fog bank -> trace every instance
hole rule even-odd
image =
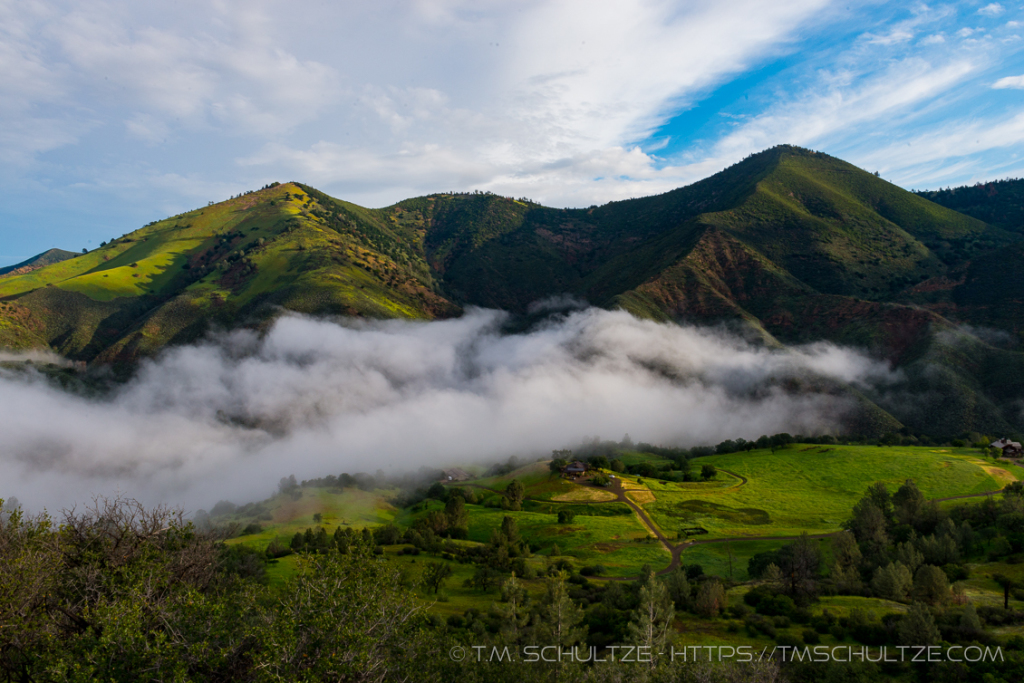
[[[168,502],[196,510],[224,498],[240,502],[268,496],[281,476],[293,473],[300,479],[355,471],[386,472],[491,459],[539,456],[591,436],[617,439],[627,432],[640,441],[685,446],[784,431],[809,434],[836,430],[850,406],[843,398],[821,393],[788,393],[781,388],[788,379],[821,377],[856,384],[889,381],[888,367],[855,351],[821,343],[783,351],[755,347],[723,331],[643,322],[625,313],[588,309],[561,315],[523,334],[502,334],[505,313],[473,309],[460,319],[430,322],[335,322],[288,315],[261,338],[248,330],[219,335],[197,345],[175,348],[144,364],[134,379],[102,399],[89,399],[60,390],[38,375],[0,370],[0,497],[15,495],[28,509],[58,508],[117,491],[149,503]]]

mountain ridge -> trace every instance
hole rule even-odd
[[[79,255],[75,252],[68,251],[55,248],[51,248],[41,253],[13,265],[0,268],[0,277],[12,274],[16,275],[28,273],[39,268],[73,258]]]
[[[129,365],[168,346],[197,340],[213,327],[265,327],[283,310],[318,315],[429,319],[457,316],[467,304],[525,313],[533,301],[568,293],[600,307],[624,309],[645,319],[706,324],[733,321],[767,344],[784,345],[824,340],[863,348],[903,369],[910,386],[974,397],[956,408],[958,426],[979,431],[1024,430],[1024,419],[1007,406],[1024,397],[1024,382],[991,379],[998,365],[1017,368],[1023,294],[1017,280],[986,267],[993,253],[1021,253],[1020,235],[946,208],[828,155],[788,145],[762,151],[708,178],[667,193],[582,209],[558,209],[488,193],[443,193],[408,199],[380,209],[366,209],[300,183],[277,184],[151,224],[72,259],[0,280],[0,347],[46,347],[75,360]],[[887,429],[929,431],[928,422],[945,409],[937,398],[914,414],[891,407],[879,421]],[[987,341],[965,342],[952,333],[962,324],[998,327],[1009,340],[1002,348]],[[968,343],[981,362],[964,369],[954,345]],[[998,400],[988,396],[988,386],[997,386]]]

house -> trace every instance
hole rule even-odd
[[[588,465],[578,460],[576,460],[563,467],[562,470],[563,475],[573,478],[581,476],[587,472],[589,468]]]
[[[1021,457],[1022,453],[1022,448],[1021,443],[1002,438],[1002,439],[991,443],[990,447],[1002,450],[1002,457]]]
[[[441,482],[460,482],[470,480],[471,478],[469,474],[459,468],[450,468],[442,471]]]

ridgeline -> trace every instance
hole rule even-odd
[[[1016,270],[1024,251],[1016,223],[991,219],[972,194],[968,213],[992,220],[988,223],[911,193],[838,159],[805,149],[782,146],[763,151],[709,178],[665,194],[567,211],[486,193],[438,194],[406,200],[382,209],[366,209],[297,183],[277,184],[145,226],[85,254],[0,278],[0,346],[12,349],[48,348],[73,360],[127,367],[169,345],[193,342],[212,328],[265,327],[283,311],[376,318],[432,319],[457,316],[467,304],[524,313],[538,299],[568,293],[601,307],[624,309],[641,318],[695,324],[728,323],[773,346],[824,340],[860,347],[902,369],[902,382],[867,395],[852,387],[835,387],[863,406],[856,429],[864,433],[907,430],[917,433],[1024,432],[1024,355],[1018,348],[1024,328],[1024,285]]]

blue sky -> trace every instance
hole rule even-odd
[[[0,265],[14,263],[53,246],[78,250],[160,218],[275,181],[298,180],[367,207],[437,191],[479,189],[534,198],[552,206],[582,206],[660,192],[698,180],[766,147],[787,142],[834,154],[912,190],[1024,175],[1024,5],[1009,2],[913,3],[735,0],[713,2],[424,0],[416,2],[273,2],[224,0],[142,3],[113,0],[0,0]]]

